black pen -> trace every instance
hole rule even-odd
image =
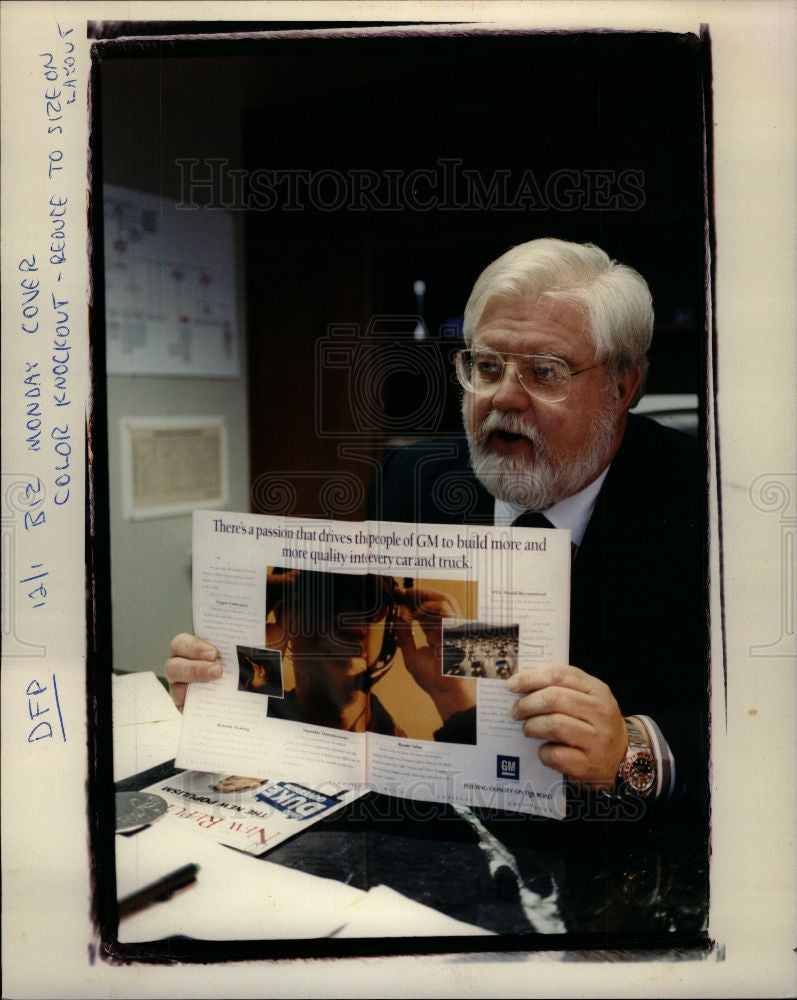
[[[200,869],[199,865],[192,863],[184,866],[168,874],[119,901],[119,914],[120,918],[144,908],[157,901],[165,901],[176,891],[196,881],[197,873]]]

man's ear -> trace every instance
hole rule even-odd
[[[615,380],[617,392],[618,410],[623,413],[628,410],[634,401],[642,380],[642,374],[640,365],[636,364],[627,367],[615,376]]]

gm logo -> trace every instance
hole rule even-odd
[[[497,755],[497,777],[506,779],[519,780],[519,757],[502,755]]]

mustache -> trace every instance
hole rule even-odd
[[[478,427],[476,434],[477,441],[480,446],[484,445],[489,435],[494,432],[499,431],[525,437],[537,449],[543,448],[545,444],[544,437],[534,425],[529,424],[518,415],[491,410]]]

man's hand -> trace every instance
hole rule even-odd
[[[169,692],[176,706],[182,711],[188,683],[216,680],[222,676],[222,668],[218,660],[218,650],[210,644],[192,635],[181,633],[174,637],[170,644],[170,656],[165,665],[165,671],[169,684]]]
[[[401,607],[400,617],[396,629],[397,638],[408,672],[419,685],[432,699],[444,723],[452,714],[472,707],[476,703],[475,681],[470,679],[442,676],[442,623],[444,618],[461,618],[461,612],[455,599],[446,593],[427,588],[396,588],[396,595]],[[412,626],[413,621],[419,623],[428,645],[419,645],[416,641]]]
[[[543,763],[575,781],[587,784],[597,790],[612,786],[628,743],[627,729],[623,717],[610,689],[605,683],[574,666],[542,666],[523,670],[509,679],[507,686],[509,690],[520,695],[513,708],[513,718],[524,721],[523,728],[526,736],[547,741],[538,750]]]

